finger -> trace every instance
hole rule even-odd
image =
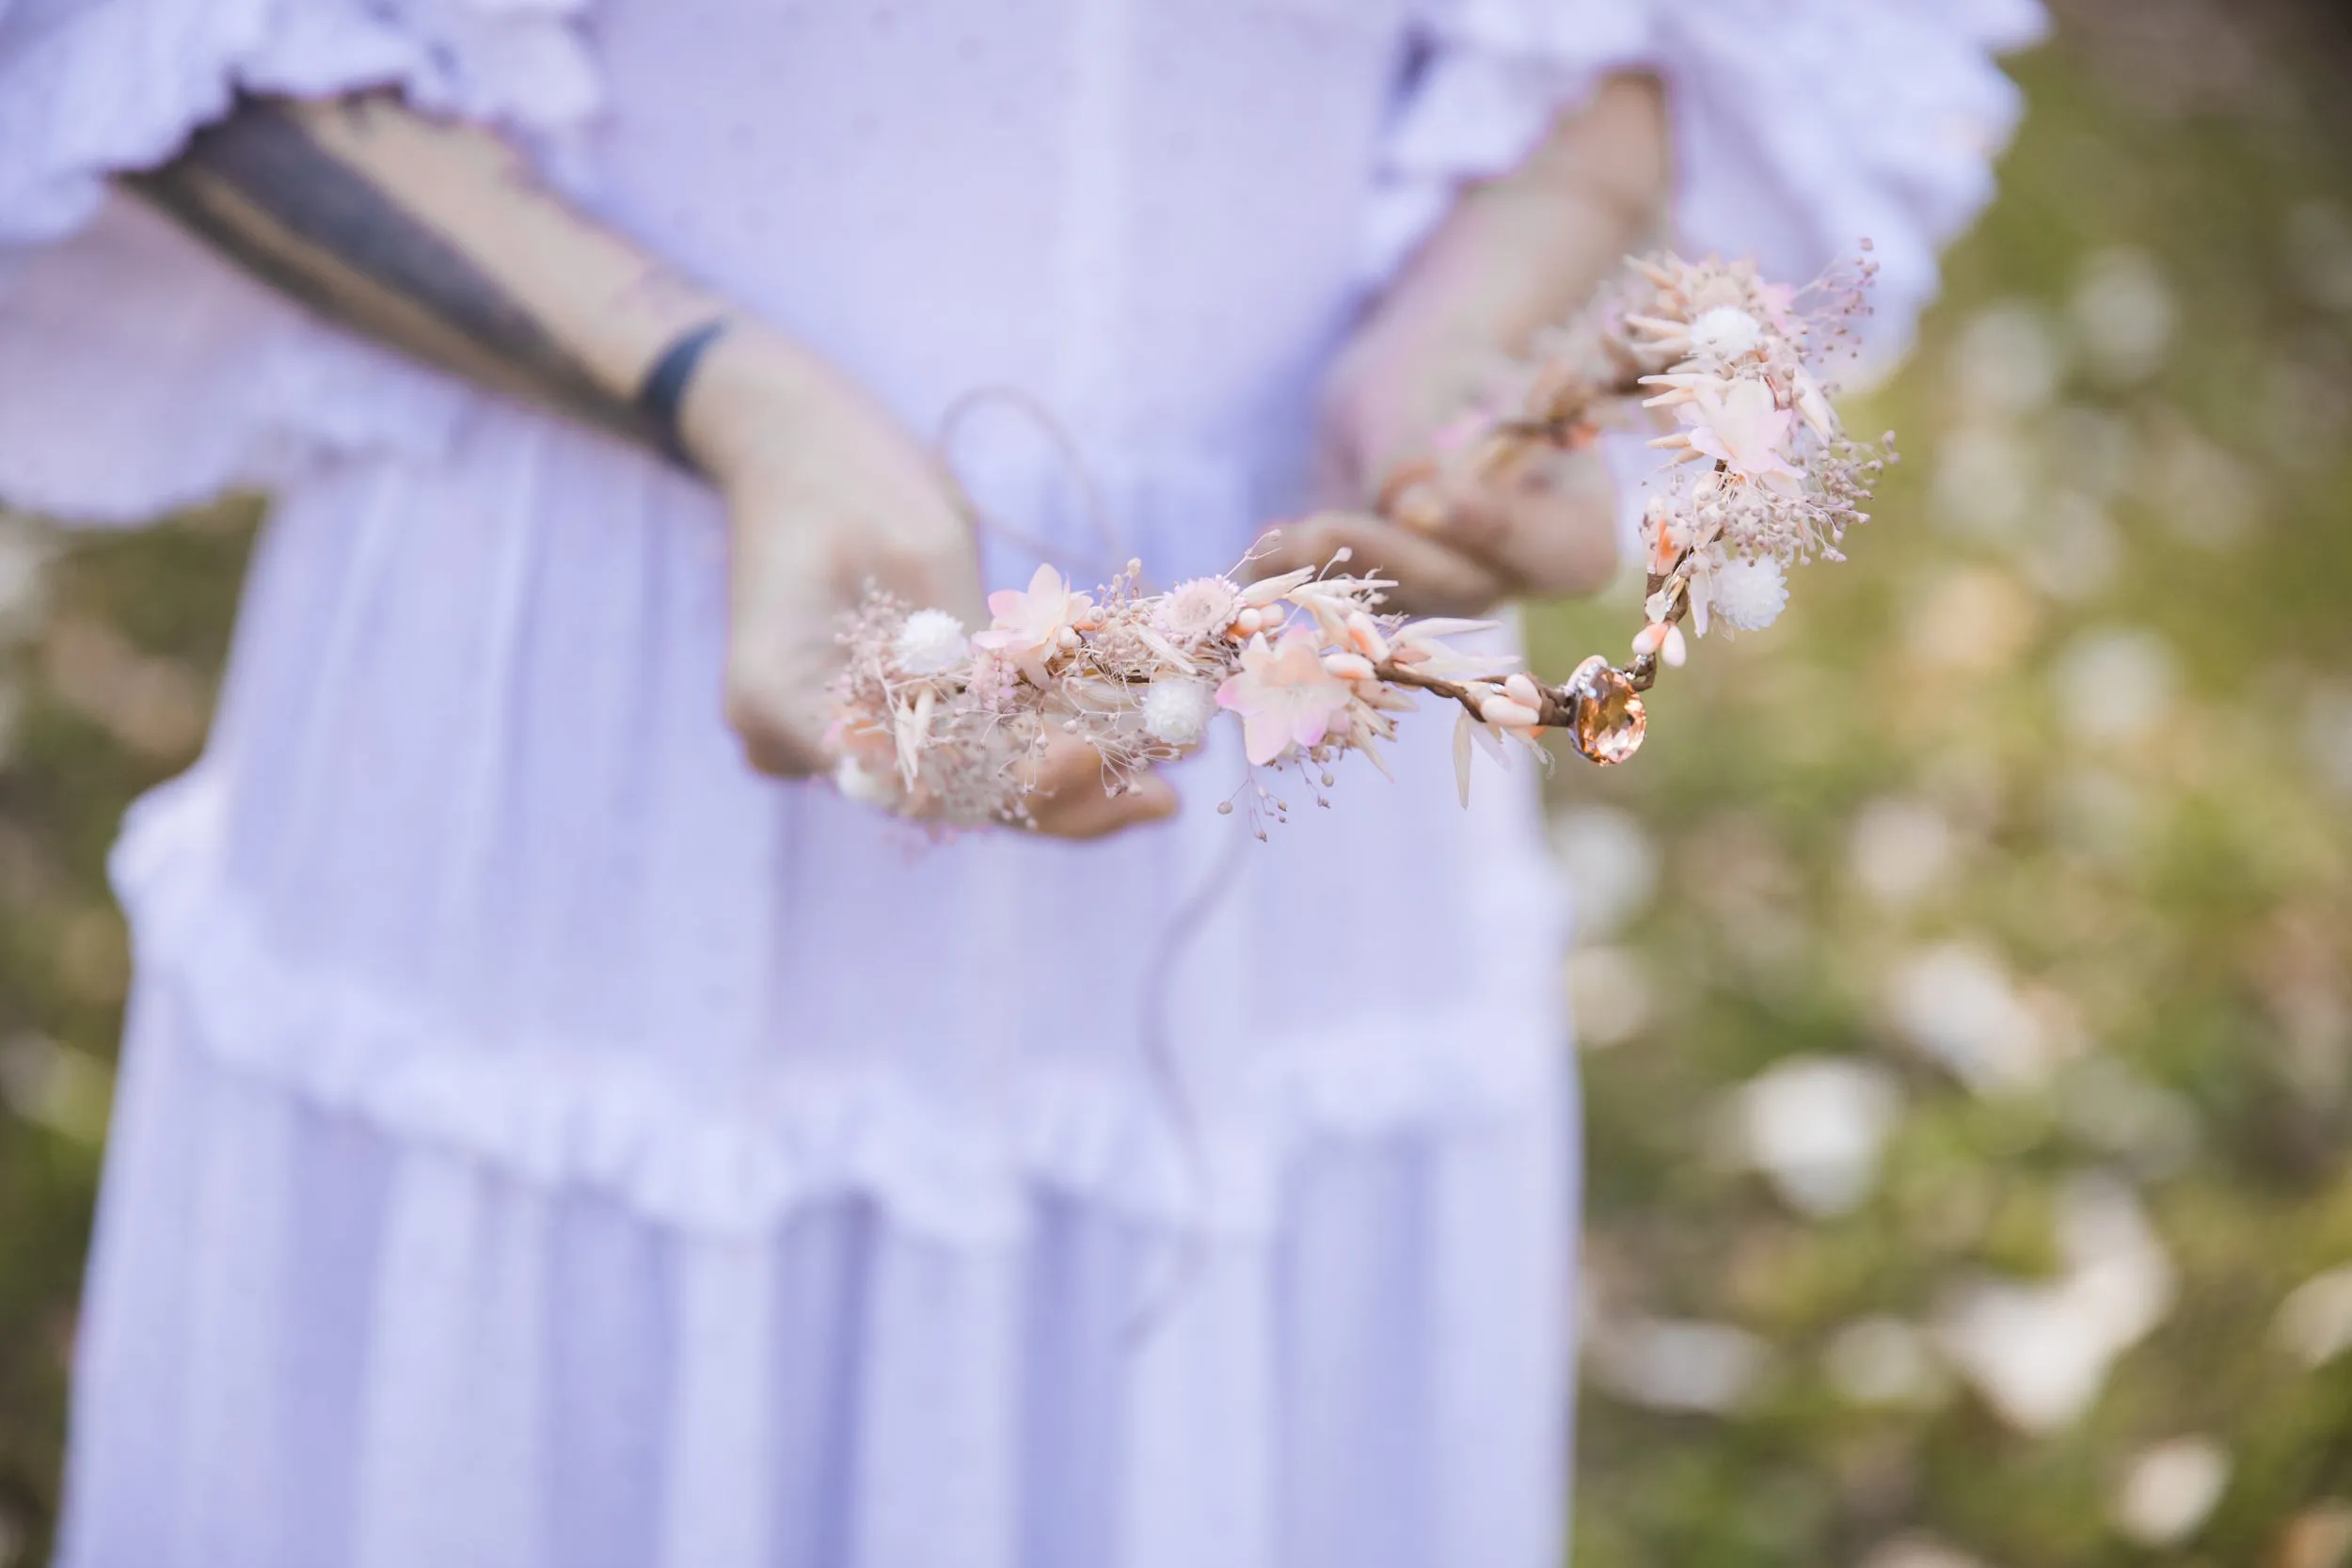
[[[897,597],[907,610],[936,609],[951,612],[967,630],[980,630],[991,625],[977,560],[946,555],[926,558],[898,557],[876,560],[859,578],[856,592],[843,595],[842,608],[857,605],[873,590],[881,589]]]
[[[757,772],[780,779],[799,780],[829,775],[837,764],[829,761],[818,740],[803,734],[780,728],[773,729],[739,724],[737,728],[746,762]]]
[[[832,760],[823,738],[831,721],[831,687],[843,655],[832,632],[838,608],[821,571],[774,562],[762,563],[776,568],[760,583],[745,572],[737,574],[737,603],[730,628],[725,678],[725,716],[741,739],[747,760],[762,772],[795,778],[829,771]]]
[[[933,460],[930,472],[952,516],[952,526],[943,519],[939,536],[953,543],[932,550],[924,563],[924,597],[917,602],[950,611],[973,630],[989,626],[991,618],[985,607],[986,590],[980,575],[980,512],[964,489],[960,479],[946,463]]]
[[[1259,577],[1271,576],[1301,566],[1323,567],[1341,547],[1350,550],[1349,569],[1359,575],[1376,575],[1396,580],[1383,608],[1409,614],[1477,614],[1504,597],[1506,582],[1487,565],[1452,547],[1448,542],[1423,535],[1366,514],[1324,513],[1282,528],[1271,542],[1266,556],[1252,568]]]
[[[968,630],[977,632],[991,626],[993,619],[986,606],[986,594],[976,552],[932,562],[927,573],[929,603],[953,613]]]
[[[772,653],[731,657],[744,657],[742,669],[729,668],[725,716],[742,744],[746,760],[758,771],[781,777],[803,778],[830,771],[834,761],[823,737],[830,723],[829,666],[820,665],[813,655]]]
[[[967,536],[935,529],[921,548],[893,545],[877,525],[867,525],[866,547],[849,552],[834,564],[829,585],[833,601],[828,625],[877,589],[898,597],[909,610],[933,608],[948,610],[972,630],[988,626],[977,550]]]
[[[1179,808],[1179,797],[1166,780],[1149,775],[1117,796],[1108,795],[1097,784],[1080,787],[1044,807],[1031,806],[1037,832],[1045,836],[1076,841],[1090,840],[1171,818]]]
[[[1523,502],[1513,523],[1520,542],[1513,556],[1521,594],[1537,597],[1582,595],[1599,591],[1613,579],[1618,563],[1619,546],[1613,505],[1600,509],[1576,498],[1551,498]]]
[[[1596,452],[1536,451],[1471,475],[1458,471],[1443,474],[1438,483],[1445,520],[1438,535],[1456,551],[1482,563],[1516,592],[1549,594],[1586,592],[1605,582],[1614,556],[1615,488],[1606,465]]]
[[[971,631],[987,627],[993,620],[986,607],[986,589],[982,580],[977,539],[965,523],[959,523],[952,543],[928,553],[919,563],[914,602],[950,611]]]
[[[1101,756],[1090,745],[1072,737],[1057,736],[1048,743],[1043,760],[1036,766],[1031,792],[1026,799],[1036,832],[1048,836],[1077,840],[1094,839],[1131,827],[1166,819],[1176,812],[1179,800],[1171,785],[1156,774],[1147,774],[1116,797],[1106,790]]]

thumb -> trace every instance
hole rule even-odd
[[[1050,743],[1036,770],[1027,801],[1038,833],[1076,841],[1102,837],[1124,829],[1167,819],[1177,812],[1180,800],[1173,787],[1159,775],[1146,773],[1115,796],[1106,786],[1100,754],[1089,745],[1074,738],[1057,737]]]
[[[840,651],[830,633],[831,606],[822,594],[800,586],[737,615],[730,631],[725,677],[725,714],[743,742],[747,761],[761,771],[791,778],[827,772],[833,764],[822,739],[831,721],[832,684],[840,662]]]

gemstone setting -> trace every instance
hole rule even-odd
[[[1596,654],[1580,664],[1563,689],[1575,701],[1575,717],[1569,730],[1572,742],[1581,754],[1600,766],[1613,766],[1628,760],[1640,749],[1646,729],[1645,708],[1630,678]]]

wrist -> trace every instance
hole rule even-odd
[[[1473,310],[1446,309],[1434,296],[1403,308],[1390,309],[1367,322],[1342,350],[1332,371],[1332,382],[1341,390],[1383,384],[1424,382],[1433,376],[1454,381],[1467,366],[1491,366],[1511,353],[1508,336]]]
[[[722,317],[679,332],[661,349],[641,379],[630,405],[647,422],[654,444],[681,467],[697,466],[686,450],[680,424],[680,408],[686,390],[699,371],[702,359],[731,325]]]
[[[1490,398],[1508,377],[1512,360],[1492,338],[1470,325],[1424,321],[1369,326],[1341,353],[1326,384],[1322,412],[1327,436],[1362,494],[1345,499],[1352,504],[1366,504],[1377,496],[1395,467],[1428,455],[1430,443],[1443,425]]]
[[[1464,188],[1447,218],[1416,253],[1360,334],[1364,348],[1396,364],[1488,351],[1521,353],[1534,333],[1580,309],[1626,252],[1651,242],[1662,223],[1671,188],[1663,90],[1654,78],[1622,75],[1610,78],[1585,108],[1560,122],[1518,168]]]
[[[681,456],[722,487],[755,464],[773,457],[778,431],[789,431],[830,377],[822,363],[778,333],[756,322],[732,318],[704,345],[673,400],[675,446]]]

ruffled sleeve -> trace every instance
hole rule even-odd
[[[1653,70],[1668,84],[1677,186],[1671,243],[1692,252],[1755,256],[1769,274],[1801,283],[1869,239],[1880,266],[1874,348],[1890,353],[1907,341],[1916,313],[1938,285],[1937,252],[1992,196],[1991,163],[2015,125],[2022,99],[1994,58],[2038,39],[2044,21],[2036,0],[1436,0],[1423,16],[1424,54],[1391,134],[1369,249],[1375,276],[1384,276],[1438,218],[1461,182],[1507,171],[1531,150],[1560,109],[1576,104],[1613,71]]]
[[[225,112],[238,90],[310,96],[394,86],[422,108],[502,126],[534,148],[563,152],[599,107],[598,79],[577,24],[580,0],[0,0],[0,500],[76,522],[132,522],[240,484],[268,484],[334,453],[437,447],[469,396],[452,383],[315,323],[108,185],[110,174],[167,162],[196,128]]]

